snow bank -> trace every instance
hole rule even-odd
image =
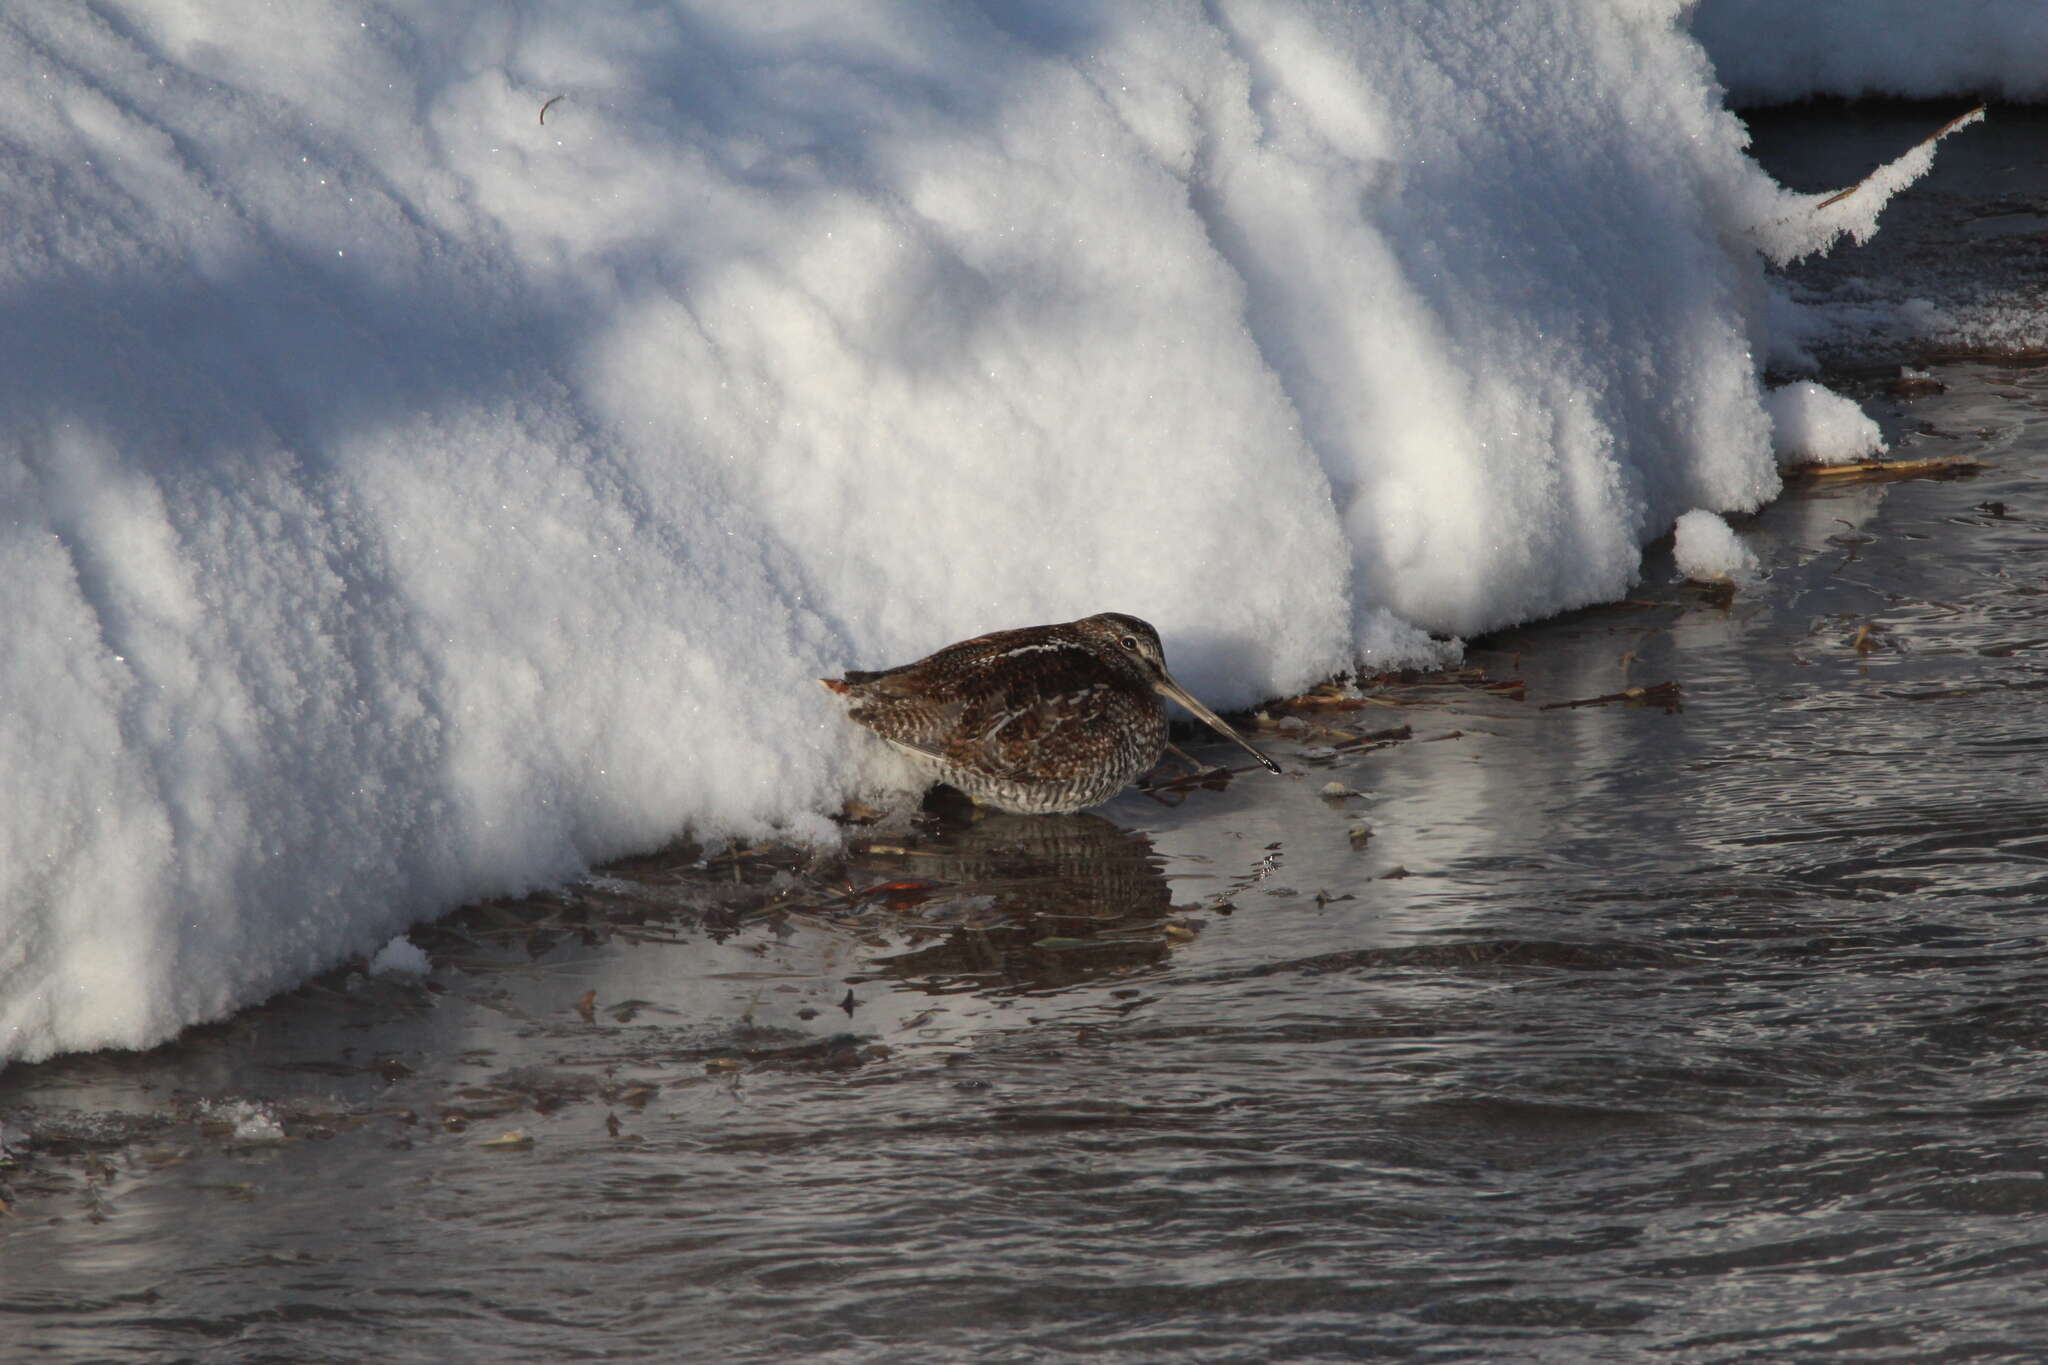
[[[1725,519],[1710,511],[1695,509],[1678,518],[1674,528],[1674,558],[1680,573],[1689,579],[1701,581],[1731,580],[1741,581],[1753,578],[1759,569],[1758,557],[1738,538]]]
[[[1699,0],[1690,20],[1692,31],[1708,52],[1736,107],[1789,102],[1819,95],[1846,97],[1881,96],[1925,98],[1959,95],[2037,103],[2048,96],[2048,6],[2037,0],[1834,0]]]
[[[367,974],[371,976],[425,976],[431,974],[431,963],[425,952],[412,943],[408,937],[402,935],[392,938],[367,963]]]
[[[1782,461],[1824,464],[1848,463],[1881,453],[1887,448],[1878,426],[1855,402],[1811,382],[1801,381],[1774,388],[1766,395],[1766,409],[1771,419],[1773,448]]]
[[[0,278],[13,324],[0,329],[0,565],[8,585],[0,771],[14,793],[0,827],[0,1057],[149,1042],[295,982],[462,899],[545,883],[682,830],[831,839],[824,815],[881,760],[811,679],[850,666],[886,665],[982,630],[1118,608],[1155,621],[1182,680],[1222,706],[1285,692],[1349,664],[1430,657],[1428,631],[1471,632],[1620,594],[1638,573],[1638,548],[1688,508],[1752,508],[1778,489],[1756,375],[1768,298],[1755,251],[1815,250],[1841,229],[1757,172],[1674,3],[962,4],[446,0],[436,5],[107,2],[0,14]]]

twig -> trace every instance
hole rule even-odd
[[[1550,703],[1540,706],[1539,710],[1568,709],[1616,703],[1651,704],[1660,706],[1668,713],[1682,709],[1680,684],[1673,682],[1666,682],[1646,687],[1632,687],[1619,692],[1597,697]]]
[[[1982,471],[1983,463],[1964,457],[1935,457],[1915,460],[1864,460],[1841,464],[1797,464],[1782,466],[1779,472],[1784,479],[1838,482],[1857,481],[1878,481],[1917,478],[1946,479],[1964,477]]]
[[[1936,131],[1916,144],[1915,148],[1932,144],[1951,132],[1976,121],[1987,113],[1987,106],[1981,105],[1951,120]],[[1817,204],[1815,209],[1825,209],[1847,199],[1864,186],[1877,172],[1873,171],[1871,176],[1867,176],[1853,185],[1840,191]]]

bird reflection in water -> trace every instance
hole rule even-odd
[[[1172,895],[1149,839],[1094,815],[996,815],[946,830],[904,861],[904,873],[944,886],[946,891],[902,918],[903,935],[928,942],[871,961],[881,974],[914,981],[933,992],[1054,987],[1159,963],[1172,944]]]

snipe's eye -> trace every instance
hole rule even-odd
[[[1119,641],[1122,647],[1135,653],[1138,648],[1138,642],[1135,636],[1125,635]]]

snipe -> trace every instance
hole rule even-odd
[[[1069,622],[996,632],[945,647],[917,662],[877,672],[850,671],[842,678],[820,680],[827,688],[852,699],[851,716],[932,773],[980,803],[1011,812],[1037,814],[1077,811],[1104,802],[1156,763],[1167,741],[1168,723],[1162,697],[1170,698],[1247,750],[1276,775],[1281,768],[1170,678],[1155,628],[1132,615],[1104,613]]]

